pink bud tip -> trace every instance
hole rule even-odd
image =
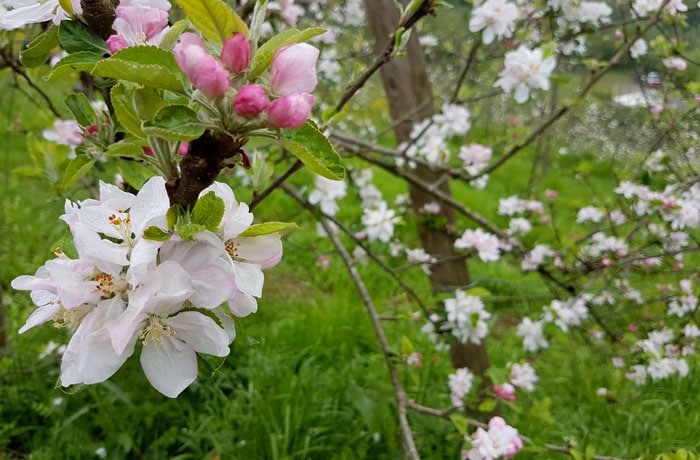
[[[276,100],[271,103],[267,111],[270,123],[275,127],[285,129],[294,129],[300,127],[305,123],[309,116],[314,103],[314,98],[311,94],[305,93],[293,93]]]
[[[270,102],[265,91],[260,85],[252,84],[245,84],[239,91],[233,104],[234,111],[239,115],[248,118],[253,118],[257,116],[269,106]]]
[[[234,33],[232,38],[225,40],[222,48],[221,59],[225,67],[235,73],[242,72],[248,67],[250,60],[250,46],[246,38],[243,34],[237,32]]]

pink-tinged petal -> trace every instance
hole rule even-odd
[[[258,264],[234,261],[235,276],[236,288],[242,292],[257,297],[261,297],[264,281],[264,275],[261,268]]]
[[[160,343],[153,340],[144,345],[142,351],[140,359],[142,367],[147,379],[156,390],[168,397],[175,398],[197,378],[197,367],[196,354],[193,348],[176,338],[164,336]]]
[[[280,96],[284,96],[294,93],[311,93],[315,88],[317,84],[317,80],[315,67],[319,56],[319,50],[311,45],[304,43],[290,45],[278,50],[273,58],[270,68],[271,82],[272,89],[275,94]]]
[[[156,269],[150,273],[148,279],[144,280],[144,283],[135,290],[138,294],[137,299],[137,304],[143,303],[145,313],[154,313],[164,316],[171,314],[179,310],[192,293],[191,282],[189,274],[182,269],[176,262],[170,261],[165,261],[156,267]]]
[[[265,91],[260,85],[250,84],[245,84],[238,92],[233,104],[233,109],[237,114],[246,118],[252,118],[256,117],[267,108],[270,103],[267,95]]]
[[[244,71],[248,67],[250,60],[250,46],[245,35],[235,32],[233,37],[224,41],[221,53],[221,60],[228,69],[236,73]]]
[[[191,274],[193,292],[189,299],[193,306],[208,309],[214,308],[225,302],[233,293],[235,289],[235,285],[230,274],[221,268],[214,265],[202,268]]]
[[[108,47],[111,54],[113,54],[120,50],[129,46],[127,41],[120,35],[111,35],[106,41]]]
[[[238,237],[234,239],[236,246],[238,257],[246,261],[260,264],[263,269],[272,267],[278,263],[282,256],[283,251],[280,233],[274,233],[272,234],[264,235],[253,237]]]
[[[195,237],[195,241],[184,241],[175,236],[165,243],[163,245],[160,252],[160,257],[162,261],[170,260],[176,262],[187,272],[191,274],[201,268],[214,264],[218,258],[224,256],[226,252],[223,242],[216,235],[209,231],[205,231],[198,233]]]
[[[258,308],[256,299],[252,296],[239,291],[238,291],[228,300],[228,306],[232,314],[238,317],[245,317],[256,312]]]
[[[107,335],[109,336],[113,348],[117,354],[123,354],[131,342],[135,342],[138,337],[140,331],[145,323],[146,316],[142,308],[130,306],[118,317],[108,322],[105,327]]]
[[[124,303],[120,298],[116,297],[102,302],[89,313],[85,317],[73,335],[64,353],[61,368],[61,385],[66,386],[79,383],[90,384],[102,382],[111,377],[133,353],[137,337],[132,338],[121,353],[117,353],[114,349],[105,325],[119,316],[124,310]]]
[[[229,336],[222,328],[218,326],[214,320],[200,313],[192,311],[187,311],[170,318],[165,321],[175,333],[175,337],[183,341],[197,352],[222,357],[226,356],[230,353],[229,344]]]
[[[39,308],[32,313],[29,317],[25,323],[19,330],[19,335],[25,332],[29,329],[33,327],[44,323],[53,319],[58,313],[62,308],[60,304],[49,304]]]
[[[311,113],[314,102],[314,97],[308,93],[292,93],[275,100],[271,103],[267,110],[268,118],[273,127],[284,129],[294,129],[298,128],[304,124]]]
[[[16,290],[26,290],[35,291],[39,290],[54,291],[56,290],[55,284],[49,280],[49,271],[43,266],[39,268],[34,276],[28,275],[22,275],[12,280],[11,287]]]

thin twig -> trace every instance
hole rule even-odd
[[[6,63],[7,63],[14,73],[21,76],[28,84],[33,89],[45,100],[50,111],[58,118],[62,116],[49,97],[40,87],[38,87],[12,55],[9,54],[7,48],[0,51],[0,54]]]
[[[371,319],[375,334],[379,342],[391,380],[397,405],[397,409],[402,440],[405,455],[411,459],[418,460],[419,456],[411,428],[408,421],[407,414],[409,399],[400,381],[397,371],[391,358],[393,354],[381,324],[381,320],[374,305],[371,297],[350,255],[339,239],[333,227],[324,218],[320,221],[343,260]]]
[[[300,169],[304,165],[298,158],[285,172],[274,180],[272,184],[271,184],[259,194],[255,194],[249,205],[249,209],[252,211],[256,206],[283,183],[295,172]]]

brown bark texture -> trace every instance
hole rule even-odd
[[[415,29],[407,46],[404,57],[394,59],[382,67],[381,76],[392,116],[397,143],[408,141],[412,127],[417,122],[434,115],[434,103],[431,85]],[[454,237],[447,231],[455,225],[455,211],[450,207],[443,204],[441,214],[447,224],[440,227],[418,223],[418,233],[424,250],[438,259],[448,259],[444,262],[434,265],[430,278],[434,294],[469,285],[470,279],[466,262],[458,257],[454,249]],[[370,27],[375,40],[375,51],[379,55],[383,52],[399,21],[399,13],[392,0],[365,0],[365,7]],[[457,368],[467,367],[482,377],[490,365],[485,345],[457,344],[451,347],[450,354],[453,364]],[[442,193],[451,196],[450,186],[446,177],[426,167],[418,166],[414,173],[426,183],[435,184]],[[435,197],[419,188],[409,185],[409,191],[413,208],[416,212],[427,203],[436,201]]]

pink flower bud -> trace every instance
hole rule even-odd
[[[118,35],[111,35],[106,41],[106,42],[112,55],[121,49],[128,47],[128,43],[122,36]]]
[[[99,132],[99,128],[98,126],[93,124],[93,125],[88,126],[86,129],[87,133],[93,135],[91,134],[95,134]]]
[[[243,34],[237,32],[234,33],[232,38],[225,40],[223,46],[221,53],[221,59],[226,68],[235,73],[242,72],[248,67],[250,60],[250,46],[246,38]]]
[[[195,34],[191,33],[184,33],[181,38],[180,42],[172,49],[177,63],[180,68],[188,77],[191,81],[194,87],[200,90],[207,97],[211,99],[221,97],[230,86],[229,73],[224,68],[222,63],[209,54],[205,46],[202,38]]]
[[[188,142],[184,141],[186,142],[181,142],[178,151],[178,155],[183,156],[184,156],[188,153],[189,147],[189,142]]]
[[[309,44],[301,43],[288,46],[278,50],[273,58],[270,68],[272,92],[277,95],[284,96],[294,93],[310,93],[315,89],[317,82],[315,67],[319,54],[319,50]]]
[[[254,84],[245,84],[239,91],[233,104],[234,111],[239,115],[248,118],[254,118],[267,108],[270,103],[265,91],[261,86]]]
[[[155,154],[153,150],[150,146],[145,146],[141,148],[146,156],[155,157]]]
[[[290,129],[298,128],[305,123],[309,116],[314,103],[314,98],[311,94],[305,93],[293,93],[276,100],[271,103],[267,111],[270,123],[277,128]]]

